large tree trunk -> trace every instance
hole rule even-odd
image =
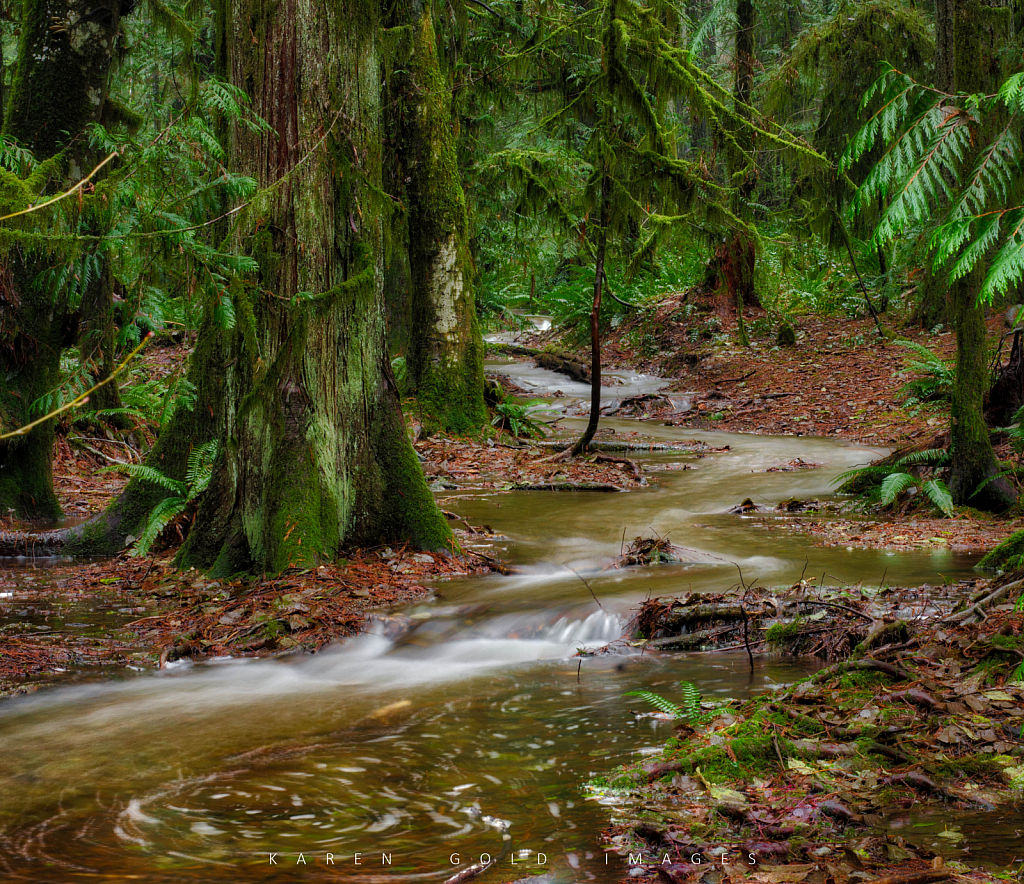
[[[992,479],[999,470],[982,410],[984,398],[990,383],[987,361],[986,334],[983,307],[977,302],[985,270],[979,261],[973,272],[950,284],[950,304],[957,340],[957,369],[951,409],[951,467],[950,490],[956,503],[1002,510],[1014,503],[1016,496],[1006,479]],[[981,0],[955,0],[952,14],[954,59],[953,64],[955,90],[963,92],[978,92],[991,87],[998,79],[998,23],[1002,9]],[[988,482],[982,490],[977,490],[983,482]]]
[[[399,0],[393,12],[395,26],[411,28],[412,54],[406,69],[395,71],[389,87],[395,100],[396,153],[405,186],[411,295],[411,331],[407,359],[410,391],[415,393],[425,422],[435,427],[456,432],[476,431],[486,423],[487,413],[483,397],[483,343],[475,311],[466,201],[457,166],[451,88],[440,67],[430,5],[419,0]]]
[[[118,0],[25,0],[22,6],[21,37],[3,133],[31,149],[38,160],[47,160],[65,150],[66,161],[52,183],[57,187],[80,180],[89,170],[91,154],[81,138],[86,125],[99,119],[108,92],[107,81],[122,9]],[[60,356],[68,333],[65,294],[42,290],[34,282],[48,259],[27,247],[7,252],[0,264],[0,432],[9,432],[32,421],[31,405],[57,387],[60,380]],[[62,514],[51,483],[55,423],[49,420],[26,435],[0,442],[0,514],[32,519],[54,519]]]
[[[378,6],[371,0],[259,0],[232,4],[225,37],[231,81],[249,94],[254,110],[270,125],[270,132],[235,131],[232,152],[241,173],[254,177],[265,191],[244,219],[239,242],[259,261],[259,278],[233,288],[239,322],[229,336],[220,450],[209,487],[179,560],[225,573],[247,570],[276,571],[332,558],[344,542],[407,539],[420,546],[443,549],[453,540],[428,490],[405,430],[387,358],[382,293],[380,62],[377,52]]]

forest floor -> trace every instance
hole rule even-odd
[[[1024,682],[1019,678],[1024,645],[1024,613],[1013,603],[1024,585],[1024,573],[993,581],[973,580],[956,585],[905,590],[818,587],[803,581],[778,591],[740,587],[726,595],[647,600],[633,620],[633,636],[656,651],[693,646],[694,637],[710,648],[746,646],[756,653],[812,654],[833,663],[808,679],[747,701],[701,702],[694,688],[667,699],[678,704],[674,711],[633,714],[670,720],[676,725],[663,751],[591,782],[591,793],[613,806],[615,820],[605,837],[632,860],[635,878],[675,884],[728,884],[732,882],[843,884],[872,881],[915,884],[947,880],[993,880],[994,869],[1018,875],[1024,858],[1019,837],[1022,825]]]
[[[809,314],[797,317],[794,346],[779,346],[773,338],[752,336],[752,347],[739,347],[735,316],[715,313],[708,304],[690,304],[694,291],[669,295],[652,310],[624,321],[603,340],[603,369],[640,371],[669,381],[664,391],[615,402],[609,412],[663,425],[764,435],[830,436],[872,446],[895,448],[906,445],[944,444],[949,422],[949,401],[907,403],[903,387],[917,376],[906,364],[917,355],[896,341],[907,340],[924,346],[948,362],[955,356],[955,339],[949,330],[934,334],[914,327],[894,328],[894,316],[882,315],[887,337],[883,341],[873,320]],[[853,518],[815,518],[813,513],[797,521],[763,521],[767,527],[805,531],[819,537],[821,545],[899,549],[938,544],[960,551],[987,551],[1024,525],[1024,521],[961,507],[954,519],[937,518],[921,497],[866,516],[859,502],[849,504]],[[521,333],[517,340],[528,349],[553,348],[583,366],[590,360],[588,347],[566,344],[555,327],[547,332]],[[1004,315],[996,313],[987,319],[990,343],[1005,342]],[[995,436],[996,451],[1001,460],[1015,458],[1005,437]],[[748,329],[755,329],[766,319],[763,309],[747,310]],[[689,393],[690,409],[680,412],[678,406],[678,393]]]
[[[785,884],[927,884],[941,880],[985,880],[965,857],[950,862],[886,829],[889,820],[941,803],[950,820],[1004,804],[1024,777],[1020,759],[1023,691],[1010,675],[1024,657],[1024,619],[1006,595],[990,604],[980,621],[947,623],[956,597],[982,598],[999,584],[980,580],[929,594],[895,588],[818,590],[808,607],[808,585],[743,594],[741,606],[793,606],[800,626],[769,640],[763,629],[752,636],[756,654],[783,648],[843,660],[876,624],[905,624],[899,637],[869,646],[853,663],[836,665],[782,693],[703,710],[696,725],[679,725],[663,756],[594,785],[618,804],[610,843],[643,853],[638,874],[670,884]],[[86,680],[217,656],[261,656],[313,650],[364,628],[369,616],[436,593],[425,584],[461,574],[505,568],[484,551],[492,533],[447,513],[464,554],[458,557],[394,548],[354,550],[338,563],[267,579],[215,580],[173,568],[174,531],[154,556],[24,571],[16,595],[0,592],[0,695],[28,692],[51,683]],[[606,344],[606,365],[653,373],[670,380],[669,391],[691,392],[691,410],[680,414],[656,396],[617,405],[639,419],[701,429],[778,434],[834,436],[870,445],[893,446],[937,437],[949,421],[942,405],[899,406],[907,350],[879,340],[872,321],[801,317],[793,348],[758,339],[751,348],[735,347],[733,336],[676,320],[682,301],[669,299],[644,324],[624,322]],[[455,440],[436,435],[415,443],[433,490],[590,487],[594,490],[629,490],[649,481],[625,450],[567,463],[552,461],[552,441],[521,442],[507,437]],[[799,530],[818,536],[822,544],[904,549],[934,544],[971,552],[989,548],[1024,523],[963,510],[955,519],[937,519],[916,504],[888,513],[801,514],[797,518],[751,513],[765,530]],[[147,439],[64,426],[55,461],[58,494],[69,517],[82,519],[101,510],[124,486],[125,476],[99,469],[139,461]],[[188,352],[183,346],[147,350],[144,370],[157,379],[180,369]],[[709,646],[738,639],[734,623],[708,618]],[[952,352],[952,336],[908,334],[947,358]],[[695,602],[651,600],[670,611]],[[748,853],[779,865],[748,867]],[[1001,317],[992,317],[990,334],[1002,335]],[[705,443],[687,442],[686,450],[712,451]],[[726,596],[701,602],[737,606]],[[1019,810],[1006,810],[1007,821],[1020,820]]]

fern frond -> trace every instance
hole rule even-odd
[[[922,465],[941,466],[949,461],[949,453],[947,449],[941,448],[936,448],[911,452],[895,461],[894,466],[899,467]]]
[[[158,470],[145,464],[120,464],[101,469],[97,472],[122,472],[132,478],[153,483],[179,496],[184,496],[186,492],[186,484],[167,476]]]
[[[699,691],[695,685],[686,681],[681,681],[680,684],[685,712],[688,719],[691,723],[695,723],[700,720],[702,716],[701,705],[701,696]]]
[[[175,518],[184,511],[187,502],[180,497],[166,498],[156,505],[150,514],[146,524],[135,545],[133,555],[140,557],[147,555],[150,548],[164,528]]]
[[[886,477],[881,484],[881,503],[884,505],[889,505],[895,501],[902,492],[915,485],[916,481],[913,476],[904,472],[896,472]]]
[[[190,490],[188,496],[189,501],[207,489],[211,478],[213,462],[216,457],[218,442],[214,440],[194,448],[188,457],[186,472],[186,482]]]
[[[885,477],[891,474],[894,468],[893,466],[882,466],[870,465],[864,467],[856,468],[845,472],[835,477],[831,483],[832,485],[841,486],[858,479],[875,479],[879,482]]]
[[[979,301],[989,303],[1019,283],[1024,276],[1024,208],[1017,208],[1005,213],[1004,219],[1008,222],[1010,229],[1005,242],[994,258],[979,293]]]
[[[659,710],[676,718],[683,718],[686,714],[683,708],[657,694],[647,691],[639,690],[625,693],[623,696],[636,696],[641,698],[652,704]]]
[[[953,501],[951,493],[945,483],[940,479],[934,479],[923,482],[922,490],[925,494],[934,505],[948,517],[952,517],[954,513]]]

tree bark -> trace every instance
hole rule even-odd
[[[716,252],[713,262],[715,281],[727,300],[723,306],[736,308],[739,342],[744,346],[749,346],[744,317],[744,307],[759,305],[754,278],[756,263],[755,245],[749,234],[742,230],[735,230]],[[735,41],[735,59],[736,71],[734,91],[736,111],[741,118],[748,119],[753,86],[755,9],[752,0],[736,0],[737,27]],[[745,220],[749,218],[748,202],[753,193],[756,182],[756,170],[740,167],[745,158],[730,154],[728,165],[730,184],[737,188],[732,209],[737,216]],[[753,154],[752,139],[745,128],[735,132],[736,141],[749,157]]]
[[[438,549],[452,545],[451,535],[430,494],[404,427],[386,350],[383,306],[380,89],[377,3],[368,0],[236,0],[225,17],[231,81],[249,94],[254,111],[271,126],[266,133],[236,127],[230,154],[238,159],[238,171],[256,179],[262,193],[240,225],[239,244],[259,261],[259,276],[232,288],[239,321],[226,340],[225,396],[220,421],[221,445],[212,478],[178,562],[222,574],[248,570],[275,572],[332,558],[344,543],[409,539],[417,546]]]
[[[609,173],[606,168],[601,180],[598,241],[596,252],[594,291],[590,319],[591,353],[591,399],[588,423],[584,433],[571,450],[570,456],[574,457],[586,452],[598,429],[601,405],[601,348],[600,317],[608,233],[607,229],[611,205],[611,185]]]
[[[460,433],[476,431],[488,421],[484,400],[483,345],[473,294],[467,206],[457,164],[451,87],[440,66],[430,4],[415,0],[399,0],[392,14],[394,26],[411,28],[413,53],[405,70],[396,70],[388,87],[395,100],[394,129],[397,159],[406,185],[411,324],[407,361],[410,389],[416,396],[424,421],[439,429]]]
[[[984,309],[977,299],[986,270],[979,261],[974,271],[950,284],[950,305],[957,341],[957,368],[951,408],[951,466],[950,489],[955,503],[996,510],[1005,509],[1015,502],[1016,494],[1004,478],[991,479],[1000,471],[983,415],[984,396],[989,386]],[[998,80],[998,24],[1000,9],[981,0],[954,0],[952,14],[954,88],[961,92],[975,92],[985,90]]]
[[[4,134],[32,150],[37,160],[48,160],[62,153],[65,158],[52,182],[56,187],[80,180],[88,171],[90,153],[81,142],[85,126],[99,119],[108,91],[108,77],[123,6],[114,0],[25,0],[22,9],[20,45],[4,122]],[[0,404],[0,432],[9,432],[33,420],[32,404],[57,388],[60,382],[60,354],[69,335],[66,294],[40,290],[35,281],[46,259],[26,247],[10,251],[0,261]],[[52,464],[55,430],[52,419],[25,435],[0,442],[0,514],[27,519],[55,519],[62,514],[52,485]]]

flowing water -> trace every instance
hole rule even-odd
[[[835,476],[880,452],[826,439],[754,437],[645,426],[643,431],[662,440],[697,439],[729,450],[702,457],[676,450],[642,456],[659,480],[629,494],[456,492],[445,497],[445,507],[507,536],[494,545],[524,572],[513,576],[479,576],[440,583],[436,601],[403,610],[397,636],[386,618],[371,632],[317,654],[280,661],[226,661],[174,668],[124,681],[41,692],[0,706],[0,872],[6,879],[60,883],[97,880],[159,882],[440,881],[502,847],[502,827],[507,824],[514,850],[486,880],[511,881],[543,869],[551,880],[614,882],[624,875],[623,859],[603,851],[599,835],[614,812],[614,799],[588,794],[580,784],[658,747],[670,733],[666,724],[629,714],[639,703],[622,694],[642,687],[671,696],[680,678],[695,683],[707,697],[744,696],[792,681],[806,672],[802,664],[781,660],[762,663],[752,676],[741,653],[575,657],[576,650],[617,639],[630,608],[647,596],[723,589],[743,578],[778,585],[808,574],[833,582],[913,585],[966,575],[973,561],[945,550],[905,553],[819,548],[801,534],[723,512],[746,496],[768,505],[790,497],[824,497]],[[640,569],[602,571],[627,539],[654,530],[690,550],[685,563]],[[763,472],[798,457],[821,466],[795,472]],[[25,570],[0,573],[15,598]],[[611,421],[602,425],[622,435],[638,425]]]

